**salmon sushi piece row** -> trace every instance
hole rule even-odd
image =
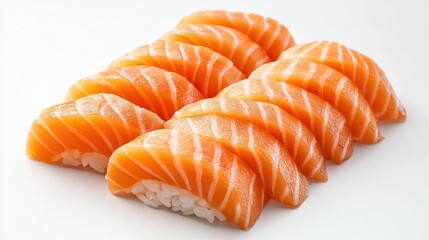
[[[393,121],[403,121],[407,118],[405,109],[401,104],[383,70],[370,58],[358,52],[336,42],[324,41],[317,41],[298,45],[287,50],[282,53],[279,59],[297,58],[301,58],[305,59],[326,65],[342,73],[354,82],[370,105],[375,116],[380,120]]]
[[[272,60],[277,60],[281,53],[285,50],[295,45],[293,38],[286,27],[282,25],[274,19],[258,15],[241,12],[236,12],[221,10],[207,10],[205,11],[196,12],[185,17],[178,24],[179,27],[189,24],[207,24],[223,26],[234,29],[241,32],[258,44],[266,51]]]
[[[186,105],[197,101],[204,98],[201,93],[181,75],[155,67],[149,66],[132,66],[115,69],[107,70],[80,80],[71,86],[65,99],[67,101],[72,101],[92,94],[103,93],[109,93],[114,94],[131,102],[139,106],[155,113],[164,120],[168,120],[176,111]]]
[[[270,80],[248,79],[239,82],[228,87],[219,93],[218,97],[231,97],[256,101],[272,103],[282,108],[293,115],[305,124],[312,132],[318,141],[324,151],[325,157],[332,160],[336,163],[340,163],[346,160],[352,155],[353,151],[351,134],[346,124],[346,120],[342,114],[327,102],[323,99],[315,95],[293,85],[282,82],[278,82]]]
[[[267,202],[272,199],[289,208],[298,208],[309,195],[309,182],[327,182],[325,158],[339,164],[350,158],[353,152],[353,140],[368,144],[378,143],[383,138],[377,126],[377,120],[404,121],[407,115],[382,69],[368,57],[339,43],[326,41],[312,42],[296,46],[288,29],[275,20],[254,14],[217,10],[208,10],[194,13],[183,18],[174,30],[169,32],[153,43],[139,47],[112,62],[105,71],[80,80],[70,87],[64,103],[44,109],[31,126],[27,141],[27,155],[31,159],[49,163],[93,170],[106,175],[109,189],[113,195],[137,198],[149,206],[166,208],[213,221],[227,221],[247,231],[255,224]]]
[[[121,68],[126,66],[143,65],[153,66],[177,73],[185,77],[191,83],[202,93],[204,97],[213,97],[221,90],[226,87],[245,78],[245,75],[239,70],[238,70],[230,60],[209,48],[173,41],[167,41],[159,40],[152,44],[143,46],[135,49],[111,63],[107,69]]]
[[[254,42],[246,35],[240,32],[230,28],[215,25],[203,24],[186,24],[164,35],[161,39],[171,41],[177,41],[194,45],[207,47],[231,60],[237,68],[247,76],[259,66],[272,60],[270,58],[267,54],[264,49]]]
[[[182,130],[205,136],[213,139],[228,150],[235,154],[247,164],[260,178],[263,186],[268,197],[273,199],[285,206],[295,208],[302,204],[308,194],[308,183],[306,178],[299,171],[294,161],[285,147],[276,139],[268,133],[251,124],[228,117],[223,117],[215,115],[206,115],[195,117],[171,120],[164,123],[166,128]]]
[[[302,172],[309,180],[317,182],[323,182],[327,181],[327,175],[323,153],[316,139],[311,131],[300,121],[290,114],[274,104],[263,102],[256,102],[248,100],[243,100],[235,98],[212,98],[203,100],[188,105],[176,112],[172,118],[166,125],[175,120],[182,119],[213,115],[230,118],[251,124],[268,133],[274,137],[284,145]]]
[[[27,145],[27,156],[31,159],[55,164],[59,164],[77,167],[87,167],[101,173],[106,171],[108,159],[113,152],[120,146],[132,140],[141,134],[149,131],[161,128],[164,122],[155,113],[139,107],[115,95],[109,94],[93,94],[74,101],[67,102],[44,109],[39,116],[32,124],[28,134]]]
[[[246,230],[252,227],[260,215],[264,205],[264,192],[258,176],[238,157],[207,137],[185,131],[164,129],[149,132],[122,146],[115,151],[110,158],[107,176],[109,189],[113,194],[125,196],[136,196],[145,202],[155,207],[159,205],[171,208],[186,214],[194,214],[212,221],[216,218],[220,220],[226,220]],[[154,181],[161,184],[153,184]]]
[[[276,81],[289,83],[304,89],[307,91],[317,95],[328,102],[342,113],[347,120],[347,124],[351,131],[352,136],[354,140],[363,143],[378,143],[382,138],[377,125],[377,120],[372,112],[371,108],[365,98],[360,94],[359,90],[349,78],[337,71],[322,64],[315,63],[304,59],[288,59],[286,60],[279,60],[275,62],[266,64],[260,67],[251,74],[250,79],[267,79]]]

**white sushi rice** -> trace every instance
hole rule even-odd
[[[64,165],[77,167],[80,166],[86,167],[88,166],[96,171],[101,173],[105,173],[107,168],[108,162],[108,157],[102,154],[95,152],[90,152],[81,154],[81,152],[75,149],[73,149],[61,153],[53,158],[53,162],[62,162]]]
[[[188,191],[156,180],[143,180],[138,182],[131,187],[131,192],[137,196],[142,202],[154,208],[163,207],[169,208],[174,211],[179,211],[186,215],[190,215],[194,214],[198,217],[205,219],[211,223],[216,219],[220,221],[225,221],[225,217],[219,212],[210,208],[205,200],[192,194]]]

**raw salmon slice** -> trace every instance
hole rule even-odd
[[[263,102],[257,102],[232,98],[212,98],[202,100],[186,106],[177,112],[172,118],[173,120],[178,119],[210,115],[214,115],[232,118],[240,121],[249,123],[268,132],[278,140],[284,144],[291,155],[304,174],[310,181],[323,182],[327,181],[327,174],[323,154],[316,139],[310,130],[296,118],[276,105]]]
[[[133,50],[124,56],[116,60],[108,66],[109,69],[135,65],[146,65],[158,67],[170,71],[175,72],[185,77],[190,82],[206,97],[213,97],[222,89],[246,77],[242,72],[235,68],[230,60],[208,48],[200,46],[194,46],[189,44],[172,41],[160,41],[140,47]]]
[[[197,197],[200,201],[204,200],[210,210],[214,210],[219,213],[230,222],[235,224],[244,229],[250,229],[262,212],[264,201],[264,193],[259,178],[243,161],[214,141],[206,137],[184,131],[163,129],[150,132],[145,134],[117,149],[110,158],[107,176],[110,191],[114,194],[125,195],[131,195],[136,191],[132,189],[135,184],[143,180],[156,180],[186,191],[193,197],[185,196],[187,198]],[[174,207],[177,203],[165,202],[164,206]],[[161,198],[154,189],[151,198]]]
[[[91,94],[102,93],[111,93],[123,98],[139,106],[147,109],[155,113],[160,117],[165,120],[169,119],[175,112],[187,104],[195,102],[203,98],[201,93],[181,75],[155,67],[147,66],[133,66],[116,69],[107,70],[83,79],[71,86],[66,97],[66,101],[72,101],[86,96]]]
[[[115,149],[124,144],[130,141],[142,133],[163,127],[163,121],[155,114],[149,111],[139,107],[115,95],[109,94],[94,94],[74,101],[61,104],[50,107],[42,111],[38,118],[33,122],[28,135],[27,144],[27,154],[30,159],[51,163],[85,167],[89,165],[93,169],[99,172],[105,172],[107,165],[108,158]]]
[[[247,79],[232,85],[219,93],[218,97],[233,97],[261,102],[267,102],[275,104],[296,117],[306,125],[313,133],[321,145],[327,158],[331,159],[336,163],[340,163],[348,159],[353,154],[351,132],[346,125],[346,120],[342,114],[323,99],[315,95],[293,85],[282,82],[278,82],[270,80]]]
[[[379,132],[376,119],[372,112],[371,108],[352,81],[344,75],[325,65],[316,63],[303,59],[288,59],[279,61],[272,63],[266,64],[258,68],[249,78],[254,79],[266,79],[285,82],[295,85],[321,97],[337,108],[346,118],[354,140],[363,143],[377,143],[383,138]]]
[[[267,52],[271,59],[277,60],[281,52],[295,45],[295,43],[288,29],[272,18],[263,17],[259,15],[240,12],[234,12],[222,10],[209,10],[197,12],[183,18],[177,26],[182,26],[188,24],[207,24],[218,25],[230,28],[232,28],[241,32],[257,43]]]
[[[359,89],[370,105],[376,117],[381,120],[396,121],[404,121],[406,117],[406,111],[395,94],[389,82],[382,69],[372,60],[366,56],[354,50],[335,42],[322,41],[303,44],[292,48],[282,53],[280,59],[293,58],[304,58],[316,62],[324,64],[341,72],[353,81]]]
[[[272,61],[264,50],[264,49],[254,42],[246,35],[240,32],[230,28],[215,25],[203,24],[186,24],[168,33],[161,38],[162,40],[177,41],[187,43],[194,45],[207,47],[221,54],[231,60],[237,68],[247,76],[260,65]]]
[[[284,146],[276,139],[268,133],[261,129],[251,124],[228,117],[223,117],[215,115],[207,115],[196,117],[170,120],[165,123],[164,127],[177,129],[191,132],[211,138],[236,155],[246,163],[253,171],[259,175],[262,184],[268,197],[272,198],[285,206],[295,208],[301,205],[308,195],[308,183],[306,179],[299,171],[294,161]]]

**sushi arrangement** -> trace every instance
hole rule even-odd
[[[298,208],[309,195],[309,183],[326,182],[328,177],[325,161],[340,164],[353,156],[353,142],[375,144],[384,139],[378,128],[379,121],[400,122],[406,120],[406,111],[399,101],[382,69],[369,57],[336,42],[324,41],[296,44],[286,27],[273,19],[253,14],[220,10],[206,10],[182,18],[176,28],[162,36],[156,42],[136,48],[109,64],[106,70],[80,80],[70,87],[64,102],[44,109],[30,127],[27,142],[27,156],[31,159],[49,163],[91,170],[106,175],[109,190],[115,195],[139,199],[145,204],[156,208],[163,207],[188,215],[193,215],[210,221],[227,221],[247,231],[254,225],[267,202],[272,200],[287,208]]]

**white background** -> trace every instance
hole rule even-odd
[[[153,237],[188,239],[261,239],[429,239],[429,233],[429,111],[428,82],[429,30],[428,1],[294,1],[149,1],[47,1],[19,1],[1,1],[0,10],[0,101],[1,145],[0,168],[0,239],[148,239]],[[140,45],[154,41],[165,32],[173,28],[180,18],[195,11],[205,9],[226,9],[254,12],[274,18],[287,26],[298,43],[322,39],[338,41],[370,56],[385,70],[397,94],[408,111],[408,121],[398,124],[381,124],[381,130],[386,139],[379,144],[370,146],[356,146],[354,157],[340,166],[329,165],[329,183],[311,185],[309,199],[297,210],[284,209],[274,204],[268,205],[254,227],[249,233],[223,225],[209,225],[202,221],[161,210],[152,209],[136,201],[115,197],[108,192],[105,179],[101,175],[67,168],[63,168],[28,160],[25,155],[26,134],[33,119],[41,110],[62,100],[69,86],[79,79],[102,70],[115,58]]]

